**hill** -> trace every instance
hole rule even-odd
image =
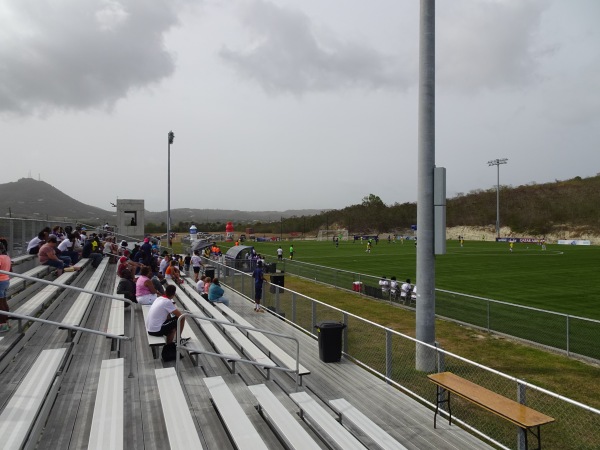
[[[0,184],[0,210],[4,216],[27,218],[40,218],[53,220],[75,219],[81,222],[92,224],[114,223],[116,214],[114,210],[110,211],[84,204],[64,193],[48,183],[30,178],[23,178],[15,182]],[[171,210],[171,217],[174,224],[181,222],[223,222],[230,221],[241,222],[264,221],[279,221],[281,217],[285,218],[294,216],[319,214],[322,210],[253,211],[198,209],[183,208]],[[153,222],[159,224],[166,221],[167,211],[157,212],[146,211],[146,223]]]

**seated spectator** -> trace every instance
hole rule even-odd
[[[171,279],[178,284],[184,283],[180,276],[180,273],[178,265],[178,261],[174,260],[172,260],[167,268],[165,272],[165,278],[169,278]]]
[[[27,254],[38,254],[40,248],[46,241],[49,235],[50,229],[48,226],[38,233],[38,235],[29,241],[27,248]]]
[[[117,288],[117,294],[121,294],[127,299],[137,303],[136,292],[136,284],[135,279],[131,271],[127,267],[121,271],[120,279]],[[128,307],[130,303],[125,303],[125,306]]]
[[[381,288],[383,297],[387,297],[389,293],[389,286],[390,288],[389,282],[384,275],[382,277],[379,282],[379,284]]]
[[[119,263],[117,269],[117,275],[122,278],[122,271],[125,269],[129,269],[133,275],[136,271],[139,266],[140,268],[140,264],[130,260],[125,256],[121,256],[119,259]]]
[[[40,264],[57,268],[57,275],[62,275],[63,271],[70,268],[71,264],[71,259],[67,256],[60,257],[56,255],[57,239],[55,236],[50,236],[47,243],[41,246],[38,253],[38,256]],[[69,271],[77,270],[80,268],[73,268]]]
[[[162,260],[160,261],[159,268],[159,272],[164,276],[166,275],[166,271],[167,269],[170,265],[171,260],[166,251],[165,253],[164,251]]]
[[[157,296],[157,292],[151,279],[152,274],[151,270],[149,266],[143,266],[140,272],[140,276],[138,278],[136,282],[136,295],[138,303],[145,305],[150,305],[156,300]]]
[[[196,289],[198,293],[203,294],[204,292],[204,287],[205,283],[204,280],[204,276],[200,276],[196,286]]]
[[[207,276],[205,276],[204,281],[204,285],[203,292],[201,295],[204,299],[208,300],[208,294],[210,286],[212,281],[211,277]]]
[[[392,276],[390,282],[390,297],[396,299],[398,295],[398,289],[399,285],[395,276]]]
[[[152,305],[148,313],[146,327],[148,334],[154,336],[166,336],[166,343],[174,342],[176,337],[178,319],[182,314],[175,305],[173,299],[175,297],[176,287],[172,285],[168,285],[165,291],[165,295],[157,298]],[[181,338],[180,344],[184,344],[189,341],[189,337],[185,339]],[[181,321],[181,331],[183,331],[185,324],[185,317]]]
[[[74,250],[75,246],[76,237],[74,234],[70,234],[58,244],[57,248],[58,252],[57,251],[58,256],[68,256],[73,264],[76,264],[79,260],[79,253]]]
[[[403,283],[401,287],[401,291],[400,296],[401,294],[401,298],[405,303],[409,301],[410,301],[412,288],[410,279],[407,279],[405,283]]]
[[[218,278],[214,278],[209,288],[208,293],[208,301],[212,303],[222,303],[229,307],[229,300],[223,297],[224,291],[220,284]]]
[[[94,241],[91,237],[85,240],[82,250],[82,258],[87,259],[92,259],[92,267],[97,268],[100,264],[104,256],[100,253],[93,251],[93,245]]]

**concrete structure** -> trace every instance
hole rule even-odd
[[[117,228],[119,233],[130,237],[141,238],[144,236],[145,220],[145,215],[144,200],[128,199],[117,199]]]

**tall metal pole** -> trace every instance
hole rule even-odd
[[[174,134],[171,130],[168,134],[168,194],[167,217],[167,249],[171,247],[170,243],[171,241],[171,223],[170,200],[170,147],[174,140]]]
[[[435,268],[434,245],[434,179],[435,157],[435,0],[420,0],[420,48],[418,122],[418,190],[417,213],[417,282],[418,286],[416,308],[416,338],[420,341],[433,345],[435,344]],[[434,372],[436,363],[435,353],[428,347],[416,345],[416,370]]]
[[[500,187],[499,178],[499,168],[501,164],[507,164],[508,158],[499,159],[488,161],[488,166],[497,166],[497,205],[496,229],[496,233],[497,237],[500,237],[500,209],[499,204],[500,206],[499,195],[499,185]]]

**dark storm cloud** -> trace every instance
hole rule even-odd
[[[254,37],[254,41],[244,49],[223,48],[220,53],[221,57],[230,64],[243,76],[254,80],[268,92],[287,92],[299,95],[309,91],[327,91],[350,87],[360,87],[374,89],[402,89],[408,87],[407,77],[401,68],[399,58],[382,54],[365,43],[342,41],[329,36],[318,36],[314,26],[306,15],[301,12],[278,6],[267,2],[257,1],[248,4],[243,17],[243,23]]]
[[[132,0],[122,3],[115,0],[95,0],[91,1],[69,0],[54,2],[34,0],[5,0],[0,8],[0,74],[0,112],[7,114],[25,115],[50,112],[55,109],[76,110],[95,108],[110,108],[133,89],[147,86],[171,75],[174,70],[173,56],[164,46],[164,34],[177,23],[175,9],[178,2],[165,0]]]

